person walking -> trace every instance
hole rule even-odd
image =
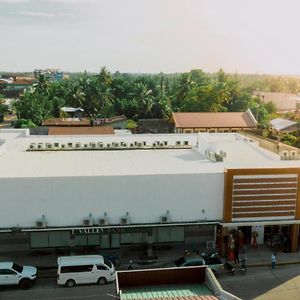
[[[133,263],[131,259],[128,266],[128,270],[132,270],[133,269],[132,264]]]
[[[234,262],[235,264],[239,264],[239,248],[237,243],[235,243],[234,254]]]
[[[277,254],[275,253],[273,253],[271,257],[272,269],[273,271],[275,269],[276,259]]]

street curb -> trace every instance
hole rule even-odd
[[[245,265],[248,267],[254,267],[267,266],[271,266],[271,261],[269,262],[252,263],[249,263]],[[296,259],[298,260],[290,261],[276,262],[276,265],[285,265],[296,264],[300,264],[300,259]]]

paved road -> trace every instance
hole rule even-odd
[[[218,279],[223,288],[228,291],[245,300],[251,299],[262,300],[274,300],[291,299],[295,300],[300,299],[300,266],[297,264],[295,265],[278,266],[275,271],[272,271],[270,267],[261,267],[249,268],[246,274],[244,275],[238,273],[234,276],[220,276]]]
[[[300,299],[300,265],[288,265],[286,266],[278,266],[276,270],[272,272],[269,267],[261,267],[249,268],[244,276],[238,272],[233,276],[228,274],[222,275],[218,278],[223,288],[245,300],[255,299],[258,300],[274,300],[291,299],[295,300]],[[49,299],[58,300],[78,299],[87,300],[111,300],[118,299],[115,294],[115,284],[113,283],[104,286],[92,285],[78,286],[70,289],[57,286],[55,278],[39,278],[35,285],[32,289],[23,291],[16,288],[6,288],[0,290],[0,300],[51,300]]]
[[[0,299],[3,300],[57,300],[67,300],[71,299],[80,300],[112,300],[117,299],[115,292],[115,283],[110,283],[104,286],[92,285],[87,285],[77,286],[73,288],[58,287],[55,278],[45,279],[47,278],[39,278],[35,284],[34,287],[29,290],[20,290],[17,288],[5,288],[0,289]]]

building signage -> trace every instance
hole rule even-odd
[[[108,228],[102,227],[94,227],[88,228],[90,227],[86,227],[84,228],[80,228],[72,229],[72,234],[75,235],[97,234],[102,234],[121,233],[131,233],[136,232],[147,231],[147,229],[143,228],[133,228],[127,227],[123,228],[119,227],[112,227]]]

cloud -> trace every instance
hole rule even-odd
[[[49,13],[38,11],[19,11],[18,14],[20,15],[34,17],[54,17],[55,15],[51,13]]]

